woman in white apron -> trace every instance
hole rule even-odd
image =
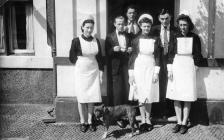
[[[150,120],[151,108],[151,104],[154,102],[159,102],[159,90],[158,75],[160,67],[159,66],[160,60],[161,48],[159,44],[160,40],[149,35],[152,23],[153,23],[153,19],[151,15],[147,14],[144,14],[139,17],[138,24],[139,24],[142,31],[133,41],[132,44],[133,50],[129,63],[129,78],[130,88],[136,87],[136,92],[134,95],[130,93],[129,97],[130,96],[135,96],[135,98],[139,101],[140,107],[141,120],[142,126],[141,124],[140,130],[144,131],[149,130],[149,131],[153,129],[153,127]],[[132,91],[134,90],[129,90]]]
[[[75,94],[77,97],[78,103],[78,107],[80,118],[80,122],[81,124],[80,129],[82,132],[86,132],[89,127],[90,132],[91,131],[95,131],[96,127],[92,124],[92,116],[94,107],[94,103],[101,102],[102,102],[101,96],[100,85],[102,81],[103,65],[103,61],[101,51],[101,47],[98,39],[95,38],[91,35],[93,31],[94,27],[94,22],[93,17],[89,16],[83,20],[81,29],[82,29],[83,34],[80,36],[72,40],[72,43],[69,57],[71,62],[75,64]],[[85,116],[88,116],[88,120],[85,120]],[[86,114],[88,111],[88,115]]]
[[[197,100],[196,85],[196,68],[199,64],[202,57],[201,52],[201,47],[200,38],[195,33],[191,32],[193,30],[194,26],[189,16],[185,14],[180,14],[177,20],[179,31],[176,35],[174,46],[169,47],[168,58],[168,63],[167,67],[168,71],[168,78],[169,78],[166,97],[174,101],[174,105],[175,111],[177,118],[177,125],[173,128],[173,132],[175,133],[179,132],[183,134],[187,132],[187,122],[189,114],[191,107],[191,103]],[[181,102],[183,102],[183,107],[181,106]]]

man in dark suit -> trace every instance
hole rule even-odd
[[[121,105],[127,103],[128,99],[129,88],[128,79],[128,65],[129,55],[132,49],[130,46],[130,42],[128,34],[124,31],[125,21],[124,17],[122,16],[117,16],[114,21],[115,31],[108,35],[107,35],[105,43],[106,50],[107,64],[107,87],[108,105],[110,106]]]
[[[135,5],[129,5],[126,10],[126,12],[127,22],[125,27],[125,31],[133,36],[133,37],[139,33],[140,29],[137,23],[137,18],[136,20],[137,16],[137,9]]]
[[[113,106],[120,105],[128,103],[129,86],[128,79],[128,68],[129,54],[131,53],[132,49],[130,46],[130,41],[128,33],[125,32],[124,28],[125,24],[125,20],[123,16],[117,16],[114,21],[115,31],[108,35],[107,35],[105,43],[106,52],[107,64],[107,94],[108,100],[107,105],[109,106]],[[118,120],[117,124],[122,128],[126,127],[123,120]]]
[[[167,72],[167,67],[168,55],[167,57],[168,50],[173,43],[174,36],[176,31],[176,28],[170,25],[171,16],[168,10],[162,9],[158,17],[161,24],[156,26],[152,27],[151,32],[151,34],[155,36],[160,37],[161,42],[162,46],[161,60],[160,67],[159,79],[160,97],[160,101],[162,106],[161,109],[163,117],[166,118],[174,113],[172,102],[166,99],[167,81],[168,83]]]

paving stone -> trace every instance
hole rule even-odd
[[[97,132],[90,132],[88,131],[85,133],[80,132],[79,127],[76,123],[45,123],[41,120],[48,115],[47,111],[51,105],[31,105],[27,104],[23,105],[0,105],[0,122],[1,120],[0,129],[0,139],[10,140],[14,140],[16,138],[29,138],[29,140],[100,140],[105,130],[103,126],[97,126]],[[154,129],[150,132],[142,133],[131,138],[128,137],[131,132],[129,124],[126,128],[122,129],[116,126],[110,126],[109,131],[110,136],[106,140],[117,140],[115,139],[124,140],[160,140],[224,140],[224,125],[217,124],[208,126],[199,124],[189,128],[188,132],[184,135],[178,133],[174,135],[171,130],[175,125],[174,123],[159,125],[154,125]]]

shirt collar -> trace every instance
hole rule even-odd
[[[119,33],[119,32],[116,28],[116,34],[118,35],[122,35],[120,34]],[[125,31],[122,32],[125,33]],[[124,35],[124,34],[123,33],[123,35]]]
[[[130,23],[136,24],[136,21],[132,21],[128,20],[128,25],[132,24]]]
[[[170,24],[169,24],[166,29],[169,31],[170,29]],[[161,25],[161,30],[164,30],[165,29],[163,25]]]
[[[85,37],[82,33],[82,38],[87,41],[92,41],[93,39],[93,37],[92,36],[88,37]]]

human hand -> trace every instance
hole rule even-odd
[[[127,50],[128,53],[131,53],[132,51],[132,47],[128,47]]]
[[[195,66],[195,71],[197,72],[199,70],[198,66]]]
[[[121,49],[121,47],[119,46],[114,46],[113,49],[115,52],[119,52]]]
[[[120,48],[121,52],[125,52],[126,50],[127,49],[122,47]]]
[[[100,81],[100,84],[104,83],[103,82],[103,72],[101,70],[99,75],[100,77],[99,76]]]
[[[158,82],[159,78],[158,73],[154,73],[153,75],[152,82],[154,83]]]
[[[135,83],[135,81],[134,76],[129,76],[129,83],[130,85],[134,85]]]
[[[172,81],[173,79],[173,72],[172,71],[168,71],[168,79]]]

